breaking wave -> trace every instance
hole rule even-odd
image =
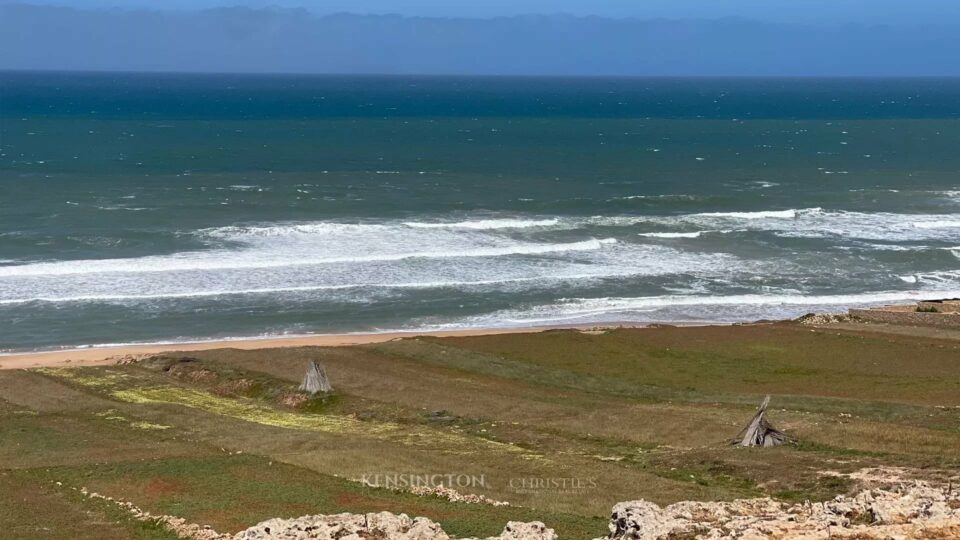
[[[755,294],[712,296],[671,295],[640,297],[573,298],[553,303],[506,310],[435,325],[436,328],[493,327],[499,326],[561,324],[620,321],[643,322],[667,321],[680,322],[730,322],[753,321],[765,318],[792,318],[811,311],[835,311],[852,307],[862,307],[904,301],[915,301],[924,299],[960,296],[960,288],[923,291],[888,291],[841,295],[769,295]]]
[[[292,309],[291,320],[313,320],[312,310],[352,305],[381,314],[399,313],[406,325],[494,326],[604,321],[733,321],[793,317],[804,312],[944,295],[959,296],[960,214],[913,214],[801,208],[655,215],[582,216],[502,214],[427,216],[414,220],[317,221],[242,224],[180,232],[201,249],[127,258],[46,261],[6,260],[0,263],[0,308],[18,318],[23,312],[50,315],[68,303],[86,304],[75,309],[97,309],[96,304],[114,304],[110,309],[196,312],[197,305],[213,313],[230,306]],[[710,238],[711,242],[682,240]]]
[[[555,253],[598,250],[618,242],[615,238],[591,239],[576,242],[539,244],[531,243],[513,243],[504,245],[442,250],[405,251],[374,253],[363,255],[352,255],[345,252],[327,255],[313,255],[291,250],[240,250],[236,251],[216,250],[137,258],[66,261],[0,267],[0,277],[116,273],[151,273],[177,271],[206,270],[258,269],[345,263],[361,263],[399,261],[413,259],[478,258],[517,255],[541,255]],[[363,251],[362,246],[344,246],[355,251]]]
[[[412,228],[435,229],[455,229],[478,230],[517,229],[541,227],[553,227],[560,223],[560,219],[541,219],[535,220],[513,219],[490,219],[486,220],[451,222],[404,222],[404,225]]]
[[[823,213],[823,208],[807,208],[805,209],[793,209],[777,211],[730,212],[714,212],[693,214],[693,216],[705,217],[728,218],[751,220],[760,219],[793,219],[802,216],[806,216],[819,215]]]
[[[667,239],[676,238],[699,238],[703,233],[711,231],[698,231],[694,232],[669,232],[647,233],[638,233],[639,236],[654,238],[663,238]]]

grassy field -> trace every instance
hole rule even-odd
[[[944,336],[878,331],[870,327],[814,327],[780,323],[727,327],[624,329],[599,333],[570,331],[449,338],[417,338],[355,347],[218,350],[165,355],[125,366],[0,371],[0,528],[6,538],[172,538],[167,531],[135,521],[105,502],[86,499],[70,488],[83,488],[230,533],[270,517],[388,510],[433,518],[456,536],[497,534],[508,520],[542,520],[570,540],[604,535],[610,507],[619,501],[643,498],[663,504],[685,499],[718,500],[766,495],[788,500],[825,499],[855,488],[843,474],[878,465],[906,467],[914,477],[948,478],[960,473],[960,341]],[[457,475],[472,481],[458,490],[512,503],[505,507],[460,503],[362,484],[361,479],[382,483],[406,475]],[[728,445],[765,394],[772,394],[771,422],[797,439],[797,445],[771,449],[741,449]],[[322,360],[336,390],[333,396],[307,399],[295,391],[308,360]]]

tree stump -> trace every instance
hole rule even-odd
[[[311,361],[304,376],[303,381],[298,390],[309,393],[312,395],[320,392],[327,393],[333,390],[324,368],[317,361]]]
[[[767,395],[750,422],[737,436],[732,442],[735,445],[746,447],[769,447],[778,446],[793,441],[789,436],[773,427],[766,419],[765,414],[770,402],[770,396]]]

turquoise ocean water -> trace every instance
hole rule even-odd
[[[74,74],[0,73],[0,350],[271,335],[630,321],[744,321],[921,297],[960,296],[960,79],[594,79]]]

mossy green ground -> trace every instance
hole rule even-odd
[[[0,372],[0,529],[18,538],[73,537],[78,523],[88,538],[168,538],[167,533],[133,521],[100,502],[85,500],[68,487],[81,487],[232,533],[269,517],[388,510],[433,518],[456,536],[497,534],[508,520],[543,520],[570,540],[602,536],[612,504],[642,497],[662,504],[687,499],[716,500],[768,495],[788,500],[825,499],[853,488],[849,479],[821,474],[881,465],[905,466],[919,476],[949,477],[960,473],[960,342],[944,338],[872,331],[868,328],[810,328],[792,323],[754,326],[620,330],[597,334],[568,331],[455,338],[418,338],[357,347],[202,351],[123,366]],[[509,508],[465,504],[364,485],[358,479],[384,480],[392,475],[451,475],[474,478],[474,484],[459,490],[513,503]],[[794,446],[771,449],[739,449],[727,445],[766,393],[774,395],[769,420],[801,441]],[[322,360],[337,392],[331,399],[290,400],[309,360]]]

